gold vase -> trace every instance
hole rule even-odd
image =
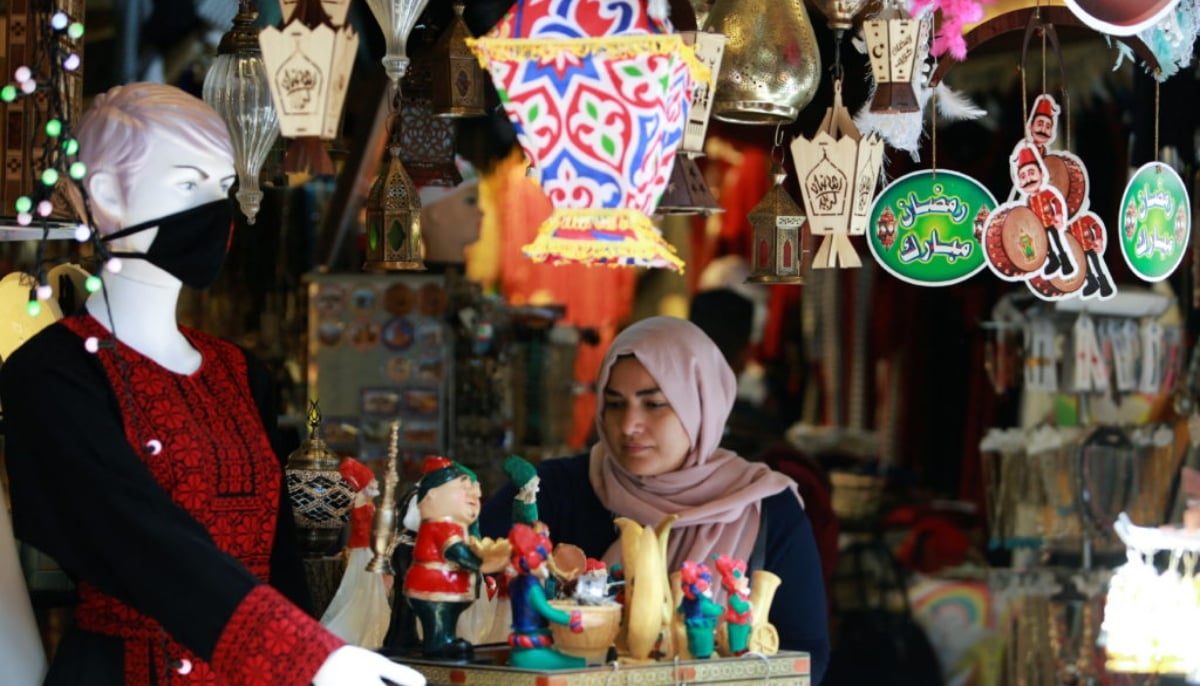
[[[724,34],[727,40],[715,93],[712,114],[717,119],[731,123],[769,125],[791,122],[813,98],[819,85],[821,65],[815,34],[803,0],[717,0],[710,9],[702,30]]]

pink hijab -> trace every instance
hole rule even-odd
[[[691,438],[691,450],[681,467],[673,472],[647,477],[632,475],[619,464],[603,430],[603,402],[598,402],[595,420],[599,441],[591,450],[589,469],[590,482],[603,505],[613,513],[653,527],[669,514],[680,515],[671,531],[668,548],[668,569],[677,570],[686,559],[710,565],[713,554],[726,553],[748,561],[759,529],[762,499],[790,488],[799,500],[794,481],[760,463],[751,463],[719,445],[735,399],[737,379],[718,348],[700,328],[687,320],[660,316],[641,320],[621,332],[611,344],[598,374],[597,395],[602,394],[616,359],[633,354],[655,380]],[[609,564],[620,558],[619,540],[604,555]]]

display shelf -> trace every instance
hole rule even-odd
[[[734,658],[718,658],[703,660],[664,661],[638,665],[612,664],[580,669],[554,670],[533,670],[513,668],[493,663],[455,663],[408,659],[398,660],[424,674],[430,686],[645,686],[683,684],[719,684],[723,686],[747,686],[769,684],[773,686],[811,686],[810,657],[805,652],[782,651],[772,656],[750,655]]]

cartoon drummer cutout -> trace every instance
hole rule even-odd
[[[1053,97],[1043,93],[1035,99],[1033,109],[1027,122],[1027,131],[1030,139],[1037,148],[1039,154],[1045,156],[1048,146],[1056,140],[1057,126],[1060,109]]]
[[[1066,203],[1061,193],[1048,183],[1048,175],[1041,156],[1034,146],[1023,143],[1017,146],[1014,156],[1010,160],[1010,168],[1016,189],[1025,205],[1036,215],[1045,231],[1049,244],[1045,262],[1040,275],[1045,278],[1052,278],[1059,275],[1068,276],[1074,273],[1076,266],[1070,255],[1064,247],[1064,234],[1067,224]]]

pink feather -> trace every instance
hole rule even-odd
[[[962,61],[966,58],[967,49],[962,30],[963,26],[979,21],[984,14],[982,5],[992,0],[912,0],[910,12],[915,16],[930,7],[932,11],[941,13],[941,20],[930,51],[931,55],[936,57],[948,53],[955,60]]]

